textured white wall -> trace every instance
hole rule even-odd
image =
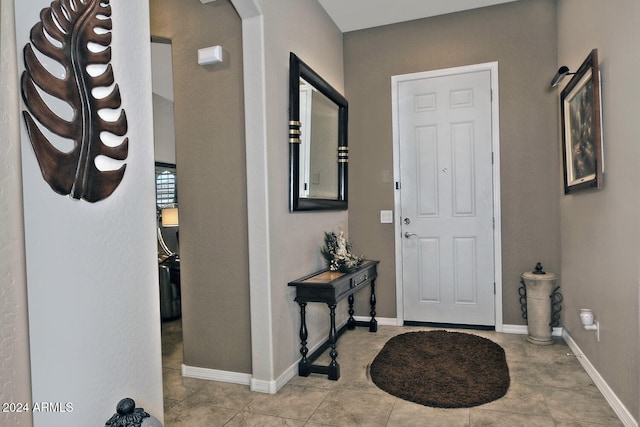
[[[163,97],[154,93],[153,96],[154,134],[155,156],[155,161],[176,164],[175,135],[174,103]]]
[[[63,425],[72,426],[103,425],[115,411],[116,403],[125,396],[133,398],[137,404],[158,418],[163,418],[160,330],[155,232],[152,109],[148,3],[113,0],[112,63],[128,120],[129,155],[123,181],[111,196],[94,204],[55,194],[42,178],[32,149],[22,125],[22,156],[32,384],[34,402],[72,403],[73,412],[41,412],[33,414],[35,424],[43,426]],[[31,27],[38,21],[40,9],[49,6],[50,0],[15,1],[17,44],[19,53],[27,42]],[[23,68],[21,54],[18,67]]]
[[[18,120],[19,116],[17,96],[18,90],[16,67],[16,58],[12,0],[0,0],[0,94],[0,181],[0,251],[0,403],[20,403],[29,402],[31,397],[28,337],[27,307],[24,249],[19,134]],[[32,426],[32,413],[7,412],[0,412],[0,426]]]
[[[173,83],[172,60],[172,45],[168,43],[163,43],[151,42],[152,75],[153,105],[154,127],[155,160],[161,162],[176,164],[174,105]]]

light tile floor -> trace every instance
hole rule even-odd
[[[377,388],[368,377],[368,366],[388,339],[400,333],[430,328],[379,326],[378,333],[370,333],[364,328],[346,332],[338,342],[338,361],[341,367],[341,378],[337,381],[329,381],[323,376],[312,374],[309,378],[295,377],[275,395],[251,392],[247,386],[180,377],[182,358],[181,325],[180,320],[163,323],[163,350],[165,417],[165,427],[254,426],[258,427],[277,426],[338,426],[342,427],[367,426],[409,427],[414,426],[525,426],[529,427],[546,426],[571,427],[622,426],[622,424],[564,341],[558,338],[552,346],[539,346],[528,343],[525,336],[484,331],[465,331],[483,336],[500,344],[505,350],[510,371],[511,383],[508,393],[502,399],[480,406],[466,409],[441,409],[426,407],[396,398]]]

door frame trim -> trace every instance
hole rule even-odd
[[[491,105],[492,113],[492,120],[493,186],[494,234],[494,261],[495,297],[494,305],[495,323],[495,329],[498,333],[503,331],[502,282],[501,214],[500,169],[500,147],[498,61],[479,64],[391,76],[392,90],[392,115],[394,183],[400,183],[400,146],[398,125],[399,115],[398,85],[402,82],[419,79],[447,76],[482,71],[490,71],[492,93]],[[402,260],[401,201],[399,188],[396,184],[394,192],[396,289],[396,317],[398,325],[403,325],[404,321],[403,288]]]

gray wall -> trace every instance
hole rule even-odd
[[[184,349],[184,364],[191,366],[245,373],[251,372],[246,186],[243,92],[242,35],[241,20],[228,0],[222,0],[204,5],[198,0],[150,0],[152,35],[170,39],[172,43],[175,108],[176,156],[179,189],[181,269]],[[221,44],[224,52],[224,63],[206,66],[197,65],[197,49]]]
[[[228,0],[221,0],[202,6],[198,0],[150,0],[152,35],[171,39],[173,48],[177,163],[180,201],[180,241],[182,265],[184,350],[186,365],[243,373],[253,373],[254,379],[272,381],[289,371],[299,357],[299,309],[293,300],[295,292],[287,286],[287,282],[322,268],[325,264],[319,251],[325,230],[347,229],[347,212],[288,213],[288,63],[290,50],[295,52],[341,92],[344,88],[341,33],[316,1],[272,0],[259,2],[264,24],[265,110],[266,128],[253,136],[265,139],[266,174],[262,178],[260,170],[251,170],[254,188],[260,183],[266,189],[266,205],[259,208],[269,237],[266,248],[256,244],[251,253],[256,265],[255,286],[261,297],[250,302],[249,281],[249,257],[247,228],[256,227],[248,222],[245,156],[259,159],[264,153],[245,152],[245,129],[243,104],[242,23]],[[316,331],[309,340],[312,347],[328,332],[326,306],[308,308],[308,327]],[[196,62],[196,49],[221,44],[225,52],[225,64],[202,68]],[[256,312],[253,320],[256,360],[252,361],[252,338],[250,306]],[[247,94],[247,98],[259,104],[262,94]],[[248,144],[262,151],[262,142],[251,140]],[[346,318],[346,308],[340,308],[340,319]],[[260,123],[247,123],[251,130]]]
[[[560,0],[558,11],[553,0],[523,0],[509,4],[344,34],[345,91],[350,104],[350,188],[349,234],[357,252],[382,261],[378,292],[378,316],[395,317],[395,278],[393,225],[379,224],[379,210],[393,208],[393,185],[388,178],[392,170],[391,96],[390,79],[391,75],[499,60],[500,86],[504,323],[525,324],[520,315],[517,292],[520,274],[540,259],[549,271],[559,272],[565,305],[563,324],[632,412],[638,418],[638,250],[632,243],[638,239],[637,221],[637,180],[623,174],[636,168],[638,124],[628,115],[640,90],[634,76],[640,67],[637,49],[632,46],[638,17],[638,6],[633,0],[624,0],[624,7],[613,10],[596,1]],[[297,310],[285,282],[323,265],[316,248],[321,245],[321,231],[345,222],[344,214],[287,214],[286,209],[286,143],[286,100],[287,53],[292,49],[341,90],[341,74],[334,54],[318,48],[304,34],[292,39],[277,11],[285,1],[264,4],[269,57],[268,74],[270,107],[268,118],[272,250],[277,254],[271,262],[273,341],[277,343],[276,376],[297,359]],[[566,64],[575,69],[592,47],[600,47],[603,76],[604,122],[607,162],[606,184],[602,192],[562,196],[558,111],[558,90],[548,90],[548,82],[559,65]],[[239,302],[225,313],[225,307],[194,311],[192,343],[189,348],[202,355],[221,346],[215,343],[218,325],[230,326],[237,335],[233,356],[244,360],[239,364],[191,359],[191,364],[245,372],[250,370],[249,318],[242,308],[250,298],[242,280],[226,286],[212,269],[199,264],[217,260],[204,254],[196,263],[194,252],[191,262],[200,269],[188,280],[201,285],[194,298],[202,296],[208,304]],[[181,21],[171,25],[168,15],[153,13],[154,4],[176,4],[167,0],[151,0],[153,34],[174,39],[174,46],[197,26]],[[203,218],[192,230],[192,253],[202,244],[209,254],[217,216],[210,215],[208,223]],[[602,324],[602,342],[596,343],[592,333],[580,329],[576,312],[580,306],[590,306]],[[241,127],[242,108],[232,114],[218,111],[197,124],[202,127],[219,116],[232,121],[224,126]],[[241,243],[226,249],[237,256],[237,265],[227,259],[235,272],[246,270]],[[182,55],[195,68],[195,48],[221,43],[229,51],[228,42],[206,40]],[[214,155],[198,163],[191,179],[194,186]],[[196,9],[199,16],[208,12],[194,0],[179,3],[185,9]],[[225,25],[208,16],[200,32]],[[314,322],[322,326],[325,315],[319,311],[312,315]],[[231,102],[241,101],[241,82],[237,94],[223,98]],[[183,118],[202,110],[192,105],[182,113]],[[303,14],[303,25],[318,25],[308,14]],[[229,6],[217,1],[214,10],[223,11]],[[183,101],[194,105],[197,98],[193,93]],[[228,298],[215,298],[225,285]],[[187,152],[178,148],[178,165]],[[202,92],[210,83],[193,84]],[[194,82],[198,73],[183,71]],[[189,143],[202,145],[205,135]],[[213,279],[220,286],[206,286]],[[205,237],[196,242],[197,231]],[[204,152],[194,150],[193,158]],[[189,190],[181,186],[181,196]]]
[[[635,173],[640,155],[638,114],[640,55],[637,44],[639,38],[640,4],[635,0],[619,0],[614,8],[604,2],[593,0],[559,0],[558,5],[559,42],[558,64],[565,64],[572,70],[577,69],[593,47],[598,49],[601,77],[605,166],[604,186],[602,190],[577,193],[561,197],[561,225],[562,267],[560,278],[564,286],[565,302],[564,326],[584,353],[636,420],[640,419],[638,399],[639,393],[639,328],[638,321],[639,271],[640,259],[638,245],[640,234],[638,215],[640,200],[637,190],[640,180]],[[581,327],[578,313],[580,308],[591,308],[600,324],[600,343],[596,339],[594,332],[585,330]]]
[[[356,253],[364,253],[368,258],[381,260],[378,293],[378,316],[396,317],[394,234],[394,224],[379,224],[379,210],[393,208],[394,201],[391,104],[391,76],[494,61],[499,61],[502,234],[503,312],[504,324],[526,324],[521,316],[518,291],[521,273],[532,270],[538,260],[550,271],[558,272],[560,267],[560,244],[559,200],[562,184],[559,180],[558,123],[555,91],[549,91],[549,82],[556,69],[556,8],[553,0],[523,0],[502,5],[348,33],[344,35],[346,95],[350,103],[350,124],[349,229]],[[367,314],[367,308],[360,303],[358,313]]]
[[[275,379],[290,370],[300,356],[298,332],[300,319],[298,305],[294,302],[295,290],[286,283],[325,267],[325,263],[319,251],[323,243],[324,231],[343,229],[347,232],[347,211],[288,213],[289,156],[288,133],[289,52],[295,53],[340,92],[344,93],[342,34],[316,0],[260,0],[260,7],[264,16],[264,32],[266,88],[266,127],[268,204],[269,238],[269,267],[264,278],[264,285],[270,286],[269,293],[270,304],[268,318],[274,355],[273,370]],[[310,349],[328,335],[328,308],[320,304],[310,304],[307,308]],[[345,301],[338,307],[338,322],[347,318]]]

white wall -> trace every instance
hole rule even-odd
[[[111,196],[94,204],[55,194],[42,178],[34,154],[22,124],[22,157],[32,384],[34,402],[67,402],[73,405],[73,412],[34,413],[35,426],[62,425],[75,426],[102,425],[114,413],[117,402],[124,397],[130,397],[160,420],[163,412],[159,305],[155,234],[153,133],[152,122],[149,17],[148,3],[113,0],[112,63],[128,120],[129,152],[124,180]],[[18,52],[27,43],[30,29],[39,19],[39,11],[50,4],[49,0],[15,0]]]
[[[21,402],[29,402],[31,397],[27,313],[26,284],[24,250],[19,134],[18,87],[16,64],[13,0],[1,0],[0,8],[0,93],[4,94],[0,98],[0,219],[0,290],[0,379],[0,403]],[[0,426],[32,426],[31,413],[0,412]]]
[[[153,92],[153,110],[154,122],[153,121],[155,161],[176,164],[175,135],[174,104],[175,103]]]
[[[155,161],[176,164],[175,135],[174,105],[172,61],[172,47],[170,43],[151,42],[151,49],[153,102]]]
[[[596,0],[559,0],[558,5],[558,65],[566,65],[574,72],[594,47],[598,49],[602,85],[603,129],[605,170],[603,190],[579,192],[561,198],[561,262],[560,281],[564,298],[564,326],[587,357],[637,421],[640,414],[638,402],[640,374],[638,352],[640,331],[638,322],[640,278],[638,269],[640,230],[638,213],[640,206],[638,194],[640,179],[635,173],[640,155],[638,109],[637,101],[640,96],[640,51],[637,45],[640,35],[640,4],[635,0],[620,0],[613,4]],[[582,329],[578,314],[579,308],[591,308],[600,324],[600,342],[596,340],[595,333]],[[563,181],[558,176],[558,186]]]

